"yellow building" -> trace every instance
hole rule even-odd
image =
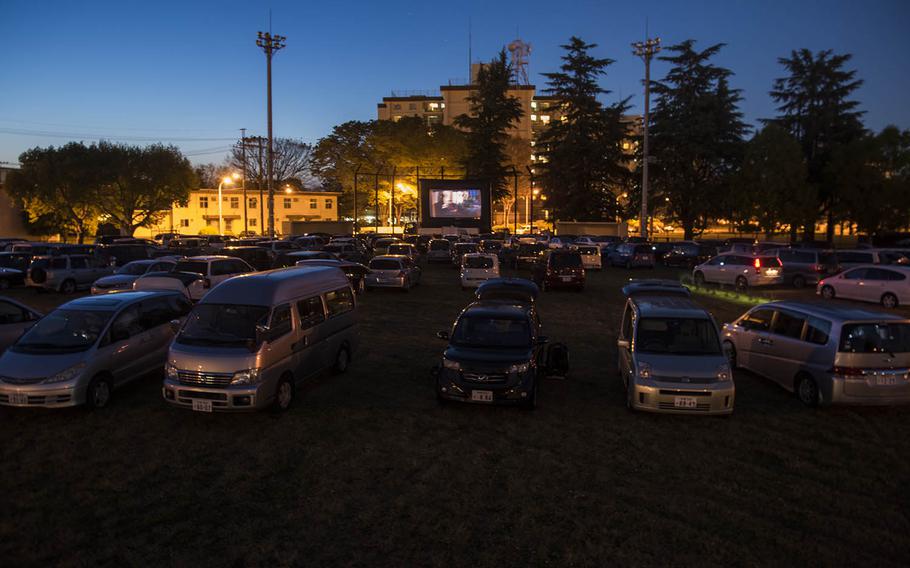
[[[191,190],[186,206],[175,205],[161,219],[158,224],[150,228],[137,230],[136,237],[146,237],[165,232],[175,232],[188,235],[219,233],[218,189],[204,189]],[[246,201],[242,189],[222,188],[221,218],[223,225],[220,232],[227,235],[237,235],[245,231],[259,235],[268,230],[268,195],[257,190],[246,190]],[[320,191],[301,191],[285,189],[275,193],[274,204],[275,230],[280,232],[282,223],[292,221],[338,221],[338,197],[341,193]]]

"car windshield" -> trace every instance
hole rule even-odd
[[[39,352],[82,351],[91,347],[96,341],[113,315],[114,311],[62,309],[58,309],[39,320],[27,333],[22,336],[12,349],[18,352]]]
[[[578,268],[582,267],[582,260],[580,254],[553,254],[551,258],[551,266],[554,268]]]
[[[144,274],[147,268],[148,268],[148,264],[142,263],[131,262],[119,268],[115,273],[122,275],[133,275],[138,276]]]
[[[492,318],[479,315],[475,316],[467,315],[460,318],[455,327],[451,340],[453,345],[465,347],[488,348],[512,348],[529,347],[531,340],[531,332],[527,320],[521,319],[504,319]]]
[[[910,352],[910,324],[904,323],[865,323],[843,325],[839,351],[851,353],[880,353],[893,354]]]
[[[176,341],[181,344],[196,345],[215,345],[242,346],[256,339],[256,325],[266,323],[269,310],[267,306],[261,306],[226,304],[197,304],[187,317],[186,323]]]
[[[721,353],[720,346],[715,327],[710,320],[701,318],[658,318],[652,317],[641,319],[638,325],[635,347],[636,352],[651,354],[694,355],[716,355]]]
[[[466,256],[464,259],[464,267],[471,269],[489,269],[493,267],[493,259],[489,257],[471,256]]]
[[[187,272],[191,272],[206,275],[208,271],[206,262],[196,261],[181,261],[176,264],[174,271]]]

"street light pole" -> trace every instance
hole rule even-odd
[[[244,218],[244,236],[248,236],[248,204],[245,183],[247,175],[246,148],[246,128],[241,128],[242,137],[241,139],[242,161],[242,194]]]
[[[268,207],[269,215],[268,226],[269,236],[273,238],[275,234],[274,221],[274,198],[273,175],[273,138],[272,115],[272,94],[271,65],[273,53],[283,48],[286,37],[278,35],[273,35],[269,32],[258,32],[258,37],[256,43],[265,52],[267,60],[267,112],[268,134],[267,157],[267,173]]]
[[[642,193],[640,231],[641,238],[648,239],[648,201],[649,181],[648,177],[649,159],[649,106],[650,84],[650,63],[653,56],[660,51],[660,38],[647,39],[643,42],[636,42],[632,44],[634,54],[643,58],[645,65],[643,135]]]

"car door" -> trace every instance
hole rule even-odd
[[[93,274],[93,270],[89,268],[88,258],[81,256],[72,256],[70,259],[70,269],[72,277],[78,287],[83,287],[89,285],[94,281]]]
[[[166,357],[167,351],[174,336],[174,332],[169,323],[173,320],[178,320],[184,317],[189,311],[191,306],[184,298],[174,295],[166,295],[140,302],[140,315],[142,319],[142,325],[146,330],[146,337],[149,353],[149,364],[153,365],[159,362],[163,365]]]
[[[293,372],[297,370],[299,358],[298,353],[295,349],[297,337],[294,331],[293,319],[290,304],[282,304],[273,309],[269,325],[267,348],[269,352],[267,369],[262,371],[272,377],[276,377],[289,370]],[[303,378],[295,374],[295,381]]]
[[[890,280],[891,271],[885,269],[875,268],[867,268],[865,277],[858,282],[858,299],[876,303],[880,301],[886,287]]]
[[[106,357],[109,362],[107,366],[113,377],[115,385],[127,382],[149,370],[150,352],[150,338],[143,324],[139,304],[135,302],[121,311],[114,319],[110,325],[99,356]]]
[[[37,315],[30,311],[14,303],[0,299],[0,353],[17,341],[20,336],[38,320]]]
[[[754,371],[777,382],[786,388],[792,388],[793,381],[797,374],[810,357],[812,346],[807,342],[803,341],[803,329],[808,316],[794,310],[786,309],[776,309],[775,313],[769,330],[755,346],[754,361]]]
[[[859,289],[861,281],[866,277],[867,268],[855,268],[850,269],[835,277],[834,285],[836,296],[845,299],[860,299],[861,293]]]
[[[738,327],[735,345],[737,352],[737,364],[742,367],[756,372],[763,364],[762,358],[765,353],[763,346],[769,339],[770,328],[774,313],[773,309],[759,307],[750,311],[734,325]]]
[[[310,376],[322,370],[327,364],[327,354],[326,329],[323,324],[326,319],[326,312],[322,297],[318,294],[295,302],[299,325],[293,346],[297,359],[296,364],[300,378]]]
[[[618,342],[626,342],[618,348],[618,358],[619,372],[624,384],[628,384],[632,377],[634,370],[632,362],[631,344],[633,332],[633,321],[634,313],[630,302],[627,301],[621,323]]]
[[[231,276],[232,268],[232,261],[226,260],[215,260],[210,262],[209,267],[211,287],[213,288],[217,285]]]
[[[702,265],[701,270],[706,282],[720,283],[724,282],[723,278],[726,270],[726,264],[729,258],[725,255],[721,255],[713,258],[703,265]]]

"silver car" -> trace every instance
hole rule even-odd
[[[709,283],[732,286],[739,290],[744,290],[753,287],[777,285],[783,282],[783,276],[780,259],[770,253],[763,255],[752,255],[733,253],[723,253],[698,266],[693,269],[693,278],[696,284],[700,286]]]
[[[11,345],[17,341],[19,337],[37,321],[42,317],[40,313],[20,303],[5,297],[0,297],[0,354],[4,351]]]
[[[164,272],[172,270],[176,264],[176,260],[158,259],[140,260],[130,262],[119,268],[112,275],[103,277],[97,280],[92,284],[91,291],[92,295],[118,292],[133,289],[133,283],[141,276],[151,272]]]
[[[92,283],[100,278],[111,274],[113,270],[110,266],[105,265],[97,258],[86,255],[61,255],[59,256],[39,256],[34,258],[27,273],[26,284],[29,287],[58,291],[65,294],[71,294],[78,290],[91,288]]]
[[[732,366],[747,369],[776,382],[788,391],[795,392],[798,399],[808,406],[835,404],[887,404],[910,403],[910,320],[898,316],[863,309],[839,307],[823,304],[784,301],[764,304],[751,309],[735,321],[722,327],[724,347]]]
[[[729,415],[734,409],[735,389],[731,370],[722,350],[717,325],[709,313],[690,299],[688,290],[677,284],[643,281],[632,283],[624,288],[627,299],[618,340],[619,371],[627,391],[627,405],[630,409],[671,413]]]
[[[387,287],[400,288],[407,292],[420,281],[421,270],[410,257],[399,255],[385,255],[372,258],[369,265],[370,273],[365,275],[364,279],[367,290],[380,287]]]
[[[115,389],[142,376],[162,369],[174,330],[170,322],[181,318],[190,310],[190,304],[178,294],[167,292],[124,292],[116,295],[89,296],[68,302],[41,319],[0,357],[0,405],[28,407],[63,407],[84,404],[95,409],[108,405]]]

